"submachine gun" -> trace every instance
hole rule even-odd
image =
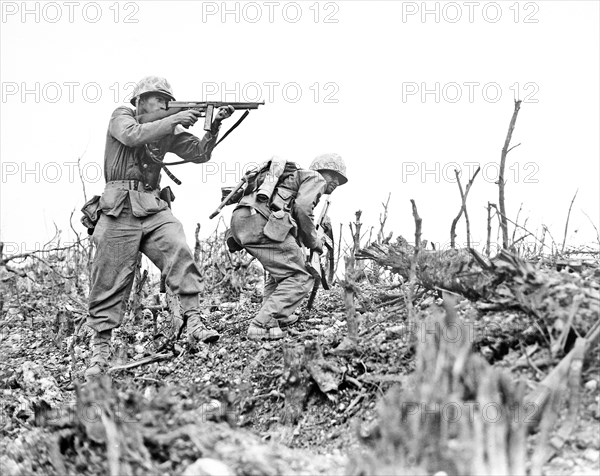
[[[230,130],[233,130],[237,125],[243,121],[248,114],[249,110],[258,109],[259,106],[265,104],[265,102],[229,102],[207,101],[166,101],[166,108],[151,113],[147,113],[137,116],[137,119],[140,124],[151,122],[171,116],[182,111],[194,109],[201,113],[201,117],[205,117],[204,126],[204,131],[210,131],[212,126],[214,110],[228,105],[233,106],[235,110],[244,110],[246,111],[242,117]]]

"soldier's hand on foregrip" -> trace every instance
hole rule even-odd
[[[221,121],[231,116],[235,110],[233,106],[229,105],[228,106],[224,106],[219,108],[217,113],[215,117],[215,121]]]
[[[324,253],[323,252],[323,246],[325,245],[327,237],[324,233],[322,228],[320,227],[316,230],[317,238],[317,242],[320,248],[320,254]]]
[[[327,214],[323,219],[320,225],[324,233],[330,233],[328,232],[332,229],[332,225],[330,217]]]
[[[184,127],[187,128],[194,125],[197,122],[201,115],[199,111],[193,109],[189,109],[191,110],[182,111],[174,115],[173,117],[176,124],[180,124]]]

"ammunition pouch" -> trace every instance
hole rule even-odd
[[[253,207],[242,206],[233,211],[231,223],[231,235],[240,246],[242,246],[264,242],[264,237],[263,230],[268,220],[262,214],[257,212]]]
[[[100,196],[96,195],[89,200],[85,203],[81,210],[83,214],[81,218],[81,222],[87,229],[88,235],[92,235],[102,212],[100,208]]]
[[[293,202],[296,196],[296,192],[292,190],[279,186],[272,195],[271,199],[270,208],[275,211],[281,210],[286,212],[290,212],[292,210]]]
[[[297,233],[297,226],[290,213],[281,210],[272,212],[268,216],[268,220],[263,214],[252,207],[248,206],[242,206],[233,211],[230,230],[227,231],[225,237],[230,251],[237,251],[244,246],[262,243],[265,243],[265,238],[271,241],[278,243],[283,242],[290,233],[295,237]]]
[[[278,210],[271,213],[263,231],[264,235],[271,240],[275,242],[283,242],[291,231],[294,235],[297,228],[296,225],[289,212],[286,212],[282,210]]]
[[[139,218],[144,218],[159,212],[168,208],[168,203],[160,199],[158,189],[150,192],[138,192],[133,190],[129,192],[131,211],[134,217]]]

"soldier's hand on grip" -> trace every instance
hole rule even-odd
[[[177,124],[181,124],[184,127],[189,127],[194,125],[198,120],[201,115],[199,111],[193,109],[189,109],[191,110],[182,111],[174,115],[175,120]]]

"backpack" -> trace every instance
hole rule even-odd
[[[258,173],[255,174],[248,179],[248,184],[244,192],[243,196],[247,196],[258,191],[258,190],[265,180],[271,165],[271,161],[269,160],[258,169]],[[276,188],[283,182],[301,168],[295,162],[286,162],[284,170],[277,182]]]
[[[267,161],[257,169],[246,172],[241,182],[235,188],[227,187],[222,188],[221,204],[217,209],[210,217],[211,218],[217,215],[223,207],[238,204],[243,198],[251,195],[257,193],[264,182],[268,174],[271,167],[271,161]],[[295,192],[284,189],[279,190],[279,185],[301,168],[295,162],[286,162],[284,169],[276,183],[268,203],[256,200],[256,202],[265,204],[267,209],[275,210],[284,209],[288,211],[291,209],[293,198],[295,198]],[[281,198],[287,203],[281,203]],[[266,214],[269,210],[264,210]]]

